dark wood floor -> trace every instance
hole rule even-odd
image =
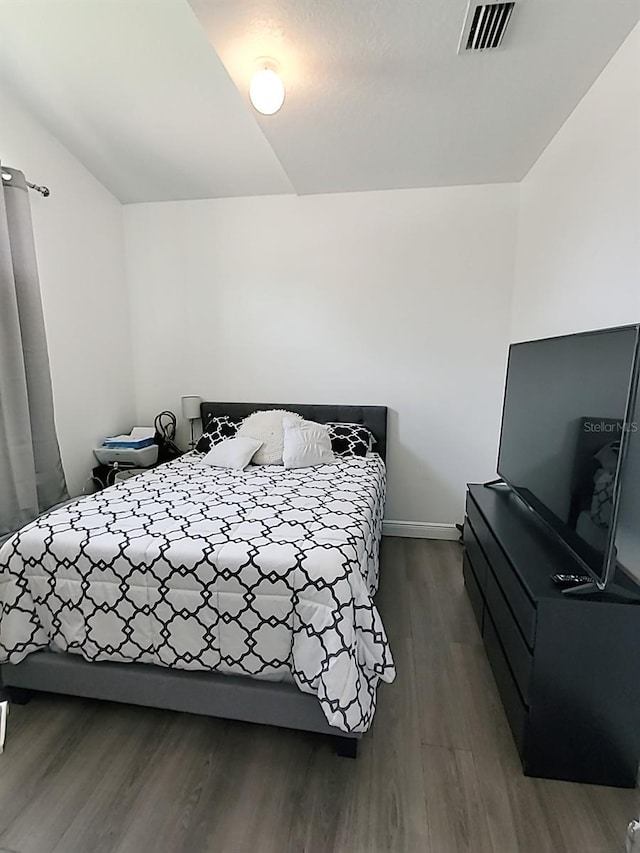
[[[382,685],[375,722],[356,762],[337,757],[322,737],[147,709],[44,696],[11,711],[6,751],[0,758],[0,849],[23,853],[280,853],[303,851],[319,853],[611,853],[622,850],[625,824],[639,812],[636,792],[524,778],[462,586],[459,547],[455,543],[386,539],[383,546],[383,578],[378,600],[396,659],[398,678],[392,686]]]

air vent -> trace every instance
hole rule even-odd
[[[473,0],[468,7],[458,52],[469,51],[481,51],[500,48],[516,2],[505,2],[476,5]]]

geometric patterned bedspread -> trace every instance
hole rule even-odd
[[[0,663],[17,663],[32,652],[46,647],[78,654],[91,661],[142,662],[182,669],[214,671],[274,680],[292,680],[304,692],[316,694],[329,724],[347,732],[366,732],[374,716],[377,682],[394,680],[394,664],[381,620],[372,599],[378,584],[378,553],[386,487],[385,466],[379,456],[341,458],[321,467],[287,470],[280,466],[252,467],[243,472],[205,466],[196,453],[188,455],[46,514],[17,533],[0,548]]]

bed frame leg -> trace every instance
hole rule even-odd
[[[9,702],[10,704],[19,705],[27,705],[31,698],[31,691],[23,688],[11,686],[2,686],[0,691]]]
[[[353,759],[357,759],[359,739],[358,738],[354,738],[339,736],[335,736],[334,741],[337,753],[339,756]]]

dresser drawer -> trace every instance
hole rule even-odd
[[[483,628],[484,608],[484,600],[467,554],[465,553],[463,560],[463,571],[465,586],[477,623],[481,633]]]
[[[484,553],[494,575],[498,582],[528,646],[532,649],[535,643],[536,621],[536,608],[518,578],[473,502],[469,500],[467,509],[470,522],[476,538]]]
[[[485,594],[486,605],[498,634],[509,664],[525,704],[529,705],[529,690],[534,658],[528,648],[499,585],[490,570],[488,576]]]
[[[484,627],[483,636],[487,655],[517,748],[521,756],[524,756],[525,732],[528,716],[528,711],[521,698],[500,643],[495,627],[487,610],[485,609]]]
[[[474,573],[480,589],[484,592],[488,570],[489,570],[486,558],[480,546],[470,518],[466,517],[463,529],[463,543],[472,565]]]

